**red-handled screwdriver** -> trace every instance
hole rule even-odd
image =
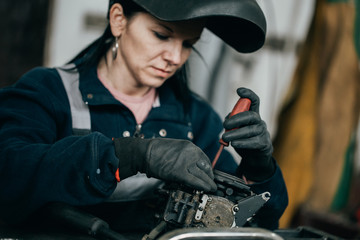
[[[235,105],[232,111],[229,116],[229,118],[241,112],[247,111],[250,109],[251,101],[250,99],[246,98],[240,98]],[[229,145],[229,143],[225,142],[221,139],[219,141],[221,145],[212,163],[212,168],[214,168],[224,147]],[[233,130],[233,129],[229,130],[226,130],[225,132]]]

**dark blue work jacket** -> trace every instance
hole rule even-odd
[[[113,97],[97,78],[96,69],[80,74],[80,90],[84,101],[89,106],[91,119],[91,134],[79,136],[74,135],[68,97],[57,71],[52,68],[36,68],[26,74],[13,86],[0,90],[0,219],[10,222],[19,222],[48,202],[61,201],[77,206],[90,205],[104,202],[113,192],[117,184],[114,176],[119,161],[115,156],[113,143],[111,139],[135,134],[137,124],[131,111]],[[183,104],[179,102],[170,88],[163,86],[158,89],[160,101],[160,106],[152,108],[148,116],[142,125],[141,132],[145,138],[162,137],[191,140],[207,154],[209,159],[213,159],[219,147],[219,135],[223,129],[221,119],[207,103],[194,94],[192,94],[189,114],[184,114]],[[274,175],[266,181],[252,185],[252,189],[255,193],[270,192],[272,197],[258,215],[261,219],[260,227],[277,228],[278,221],[287,205],[287,193],[280,169],[277,169]],[[217,165],[217,169],[234,174],[238,166],[229,153],[224,150]]]

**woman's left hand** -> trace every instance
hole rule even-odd
[[[272,157],[273,147],[269,132],[268,132],[266,124],[261,118],[259,114],[259,109],[260,101],[258,96],[252,91],[246,88],[240,88],[236,91],[241,98],[249,98],[251,101],[251,105],[249,111],[239,113],[229,118],[226,118],[223,124],[224,128],[228,131],[223,134],[222,139],[226,142],[231,142],[231,144],[242,158],[240,168],[241,171],[246,178],[253,181],[262,181],[272,176],[275,170],[275,164]]]

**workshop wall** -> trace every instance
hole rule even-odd
[[[63,65],[94,40],[100,36],[105,29],[107,22],[106,16],[108,5],[108,0],[53,0],[52,14],[49,20],[50,24],[47,34],[47,41],[45,46],[46,58],[43,64],[50,67]]]
[[[31,0],[33,1],[21,0],[14,1],[6,0],[2,0],[0,3],[0,82],[0,88],[10,85],[16,82],[21,75],[32,68],[43,64],[44,46],[45,41],[48,16],[48,11],[51,1],[47,0]]]

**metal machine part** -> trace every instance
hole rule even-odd
[[[276,234],[265,229],[257,228],[234,228],[230,229],[222,228],[204,228],[200,229],[196,228],[188,228],[186,229],[180,229],[174,230],[165,234],[158,239],[161,240],[211,240],[209,239],[216,240],[227,240],[238,239],[267,240],[283,240],[283,238]]]
[[[164,214],[164,220],[170,224],[176,227],[233,227],[235,224],[235,215],[233,211],[234,203],[222,197],[204,194],[200,192],[196,192],[192,194],[179,190],[172,192],[168,201]]]
[[[173,230],[166,233],[156,240],[226,240],[239,239],[266,240],[297,240],[295,239],[304,240],[326,240],[343,240],[343,239],[310,227],[302,227],[304,226],[293,229],[285,229],[277,230],[273,232],[262,228],[247,227],[235,228],[186,228]]]
[[[245,226],[262,206],[270,199],[270,193],[266,192],[259,194],[253,193],[250,188],[242,179],[225,173],[220,171],[214,170],[214,180],[217,185],[217,191],[214,193],[205,193],[174,184],[166,185],[160,192],[167,197],[168,197],[165,208],[160,216],[161,224],[143,239],[153,239],[163,230],[167,231],[179,228],[223,228],[228,229]]]
[[[177,190],[172,192],[171,193],[163,217],[164,221],[176,227],[226,227],[230,228],[235,226],[239,227],[244,226],[269,199],[271,194],[267,192],[257,195],[252,195],[240,200],[236,202],[233,202],[227,198],[214,195],[210,195],[199,192],[198,191],[193,194],[185,192],[181,190]]]
[[[270,194],[269,192],[265,192],[263,193],[258,195],[254,195],[252,196],[239,201],[238,204],[233,207],[235,214],[235,220],[236,226],[244,226],[247,221],[251,220],[251,217],[255,215],[255,214],[270,198]]]

